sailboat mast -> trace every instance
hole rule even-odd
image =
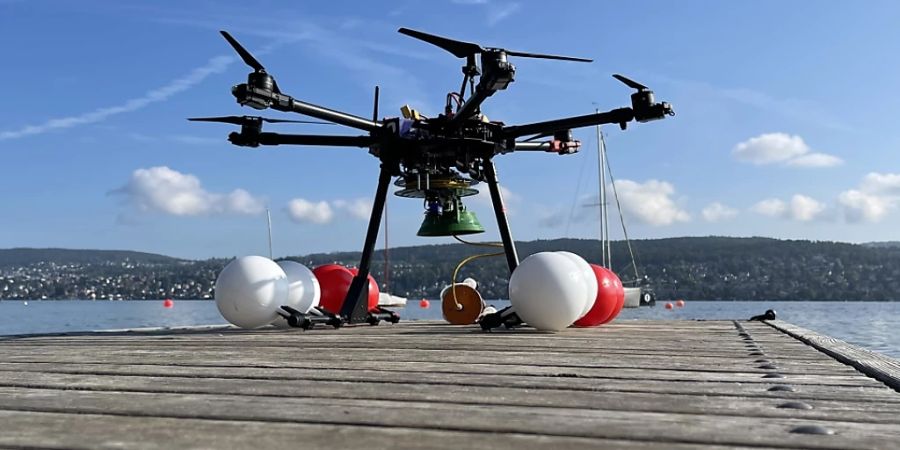
[[[603,221],[605,209],[605,181],[604,158],[601,143],[602,135],[600,125],[596,125],[597,140],[598,164],[599,186],[599,222],[599,237],[601,245],[601,266],[607,267],[606,258],[606,243],[605,234],[606,228]],[[599,109],[594,110],[599,114]]]
[[[271,216],[269,208],[266,208],[267,223],[268,233],[268,246],[270,259],[274,259],[273,256],[272,233]]]
[[[611,250],[611,243],[609,230],[609,219],[608,221],[609,210],[606,193],[605,173],[606,173],[609,167],[606,150],[605,139],[601,131],[600,135],[601,153],[602,164],[604,176],[601,177],[603,185],[602,195],[603,213],[603,227],[605,231],[605,245],[606,251],[605,260],[607,268],[612,269]]]

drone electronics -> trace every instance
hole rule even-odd
[[[242,126],[240,132],[229,133],[228,140],[237,146],[282,145],[335,146],[367,148],[381,163],[375,197],[359,267],[340,312],[305,314],[285,307],[285,317],[292,326],[307,328],[318,322],[338,326],[344,323],[377,323],[382,320],[397,321],[399,316],[383,309],[367,310],[370,264],[390,183],[397,176],[398,196],[421,199],[425,207],[425,219],[418,233],[422,236],[453,236],[484,232],[474,213],[465,209],[462,198],[477,193],[473,186],[480,182],[486,183],[490,194],[510,273],[517,267],[519,261],[507,219],[493,158],[497,155],[522,151],[544,151],[563,155],[577,152],[581,143],[572,138],[572,129],[605,124],[618,124],[623,131],[629,121],[647,122],[675,114],[668,103],[655,101],[653,94],[647,87],[618,74],[612,76],[637,91],[631,95],[631,106],[597,113],[518,125],[506,125],[502,122],[488,119],[481,111],[481,104],[496,92],[507,88],[514,80],[516,69],[508,57],[536,58],[590,63],[590,59],[512,51],[447,38],[401,27],[398,32],[441,48],[464,61],[461,89],[447,94],[444,112],[436,117],[426,117],[407,106],[401,107],[402,117],[378,118],[378,90],[376,86],[373,118],[369,119],[305,102],[283,93],[272,76],[238,41],[225,31],[220,32],[253,72],[248,75],[247,82],[234,86],[231,91],[239,104],[261,110],[268,108],[300,114],[366,132],[362,135],[285,134],[262,131],[263,123],[308,122],[244,116],[196,118],[190,120],[228,123]],[[507,309],[482,318],[481,325],[484,329],[521,324],[514,311]]]

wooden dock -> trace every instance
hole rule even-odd
[[[211,329],[67,334],[0,338],[0,448],[364,448],[368,449],[473,448],[515,449],[536,448],[814,448],[819,449],[900,448],[900,402],[899,363],[781,322],[683,321],[621,321],[597,329],[572,329],[553,334],[524,329],[483,333],[476,328],[425,322],[303,331]]]

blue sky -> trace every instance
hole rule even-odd
[[[653,87],[658,99],[673,102],[678,116],[661,122],[604,129],[630,235],[640,238],[694,235],[760,236],[857,242],[900,239],[900,135],[896,102],[900,95],[900,4],[893,2],[607,2],[538,2],[493,0],[360,2],[173,2],[0,0],[0,47],[5,61],[0,80],[5,88],[0,115],[1,193],[0,248],[27,246],[140,250],[192,258],[266,253],[265,206],[272,211],[276,256],[360,248],[379,163],[364,150],[279,147],[245,150],[225,142],[230,125],[187,123],[190,116],[255,114],[235,104],[229,89],[248,73],[216,30],[227,29],[258,56],[286,92],[303,100],[369,116],[373,86],[382,85],[381,114],[396,115],[404,102],[430,115],[439,112],[446,91],[459,88],[461,59],[395,32],[403,26],[493,46],[594,58],[592,65],[516,58],[516,82],[486,102],[485,114],[508,123],[527,122],[627,106],[630,91],[609,76],[620,72]],[[511,154],[497,157],[501,181],[507,189],[514,238],[597,237],[596,207],[597,177],[593,129],[576,132],[585,147],[579,155]],[[393,197],[388,202],[392,246],[446,242],[414,236],[422,217],[419,202]],[[467,201],[489,230],[484,239],[497,237],[486,197]],[[280,125],[278,129],[300,132],[331,132],[331,128]]]

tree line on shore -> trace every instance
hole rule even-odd
[[[900,244],[884,243],[870,245],[762,238],[687,237],[631,241],[639,270],[636,276],[625,242],[612,242],[613,268],[626,283],[639,281],[650,285],[661,299],[682,298],[696,300],[900,300]],[[88,298],[114,299],[213,298],[216,273],[230,260],[225,258],[193,261],[139,252],[48,249],[0,249],[0,299],[44,298],[49,299]],[[482,248],[456,244],[405,247],[390,249],[387,265],[381,249],[373,256],[372,273],[382,288],[394,294],[414,298],[435,298],[450,279],[458,263],[468,256],[486,251]],[[458,278],[472,277],[479,281],[479,289],[485,298],[506,298],[508,278],[507,260],[501,256],[473,261],[462,268]],[[556,239],[517,243],[520,259],[536,252],[563,250],[580,254],[590,262],[599,261],[600,247],[596,240]],[[359,252],[333,252],[287,257],[311,267],[332,263],[354,266],[359,263]]]

